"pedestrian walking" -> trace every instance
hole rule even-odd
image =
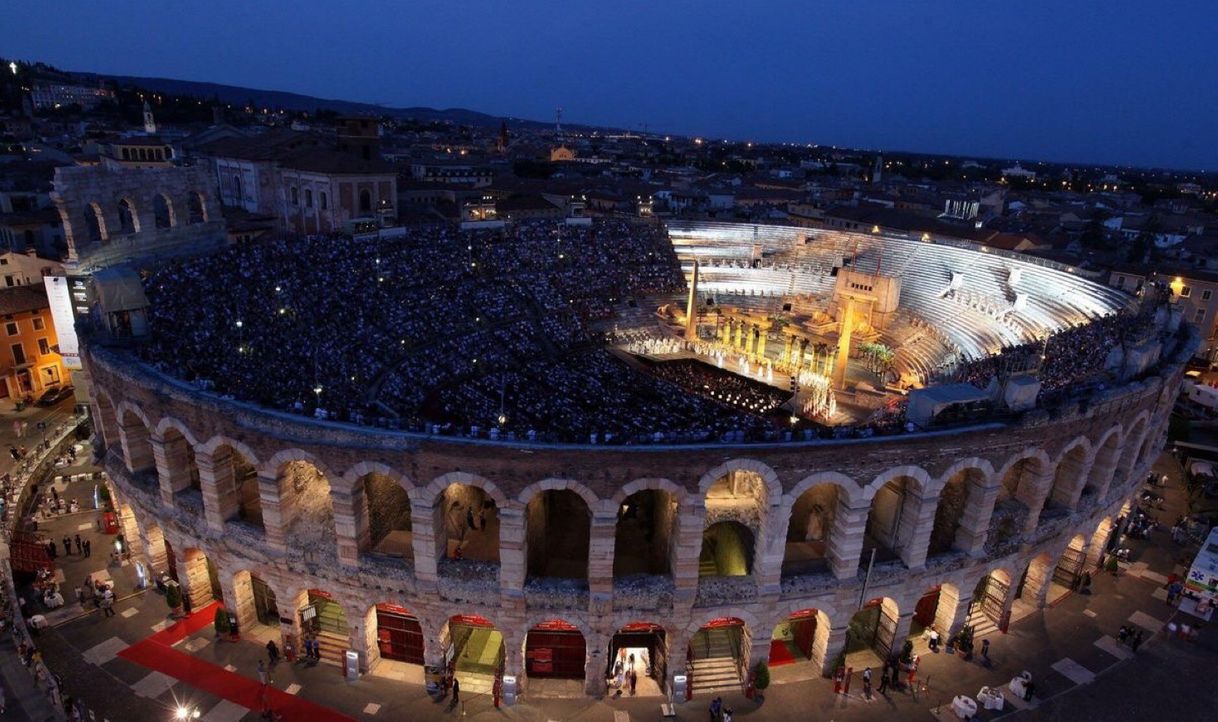
[[[264,661],[258,660],[257,671],[260,684],[264,687],[268,684],[268,676]]]
[[[53,499],[57,504],[59,500],[59,496],[56,488],[52,484],[51,491]]]
[[[889,678],[888,669],[886,666],[881,669],[881,678],[878,692],[882,695],[888,696],[886,694],[889,684]]]
[[[76,534],[74,538],[74,541],[77,552],[79,555],[82,551],[82,541],[80,535]]]
[[[1132,651],[1136,653],[1140,645],[1144,640],[1144,634],[1143,630],[1138,630],[1136,634],[1133,638],[1131,642],[1131,647]]]
[[[459,681],[454,675],[452,686],[452,704],[455,705],[459,702],[460,686]]]
[[[987,666],[990,662],[989,655],[990,639],[983,639],[980,653],[983,661]]]
[[[266,645],[269,659],[272,666],[278,662],[279,658],[279,650],[273,639],[269,640]]]
[[[65,555],[71,555],[72,551],[71,540],[69,536],[65,535],[62,541]]]
[[[1124,644],[1129,636],[1129,630],[1127,626],[1123,625],[1119,628],[1117,640],[1119,644]]]
[[[1174,604],[1176,600],[1182,592],[1183,586],[1177,579],[1167,586],[1167,603],[1170,605]]]
[[[113,596],[103,596],[100,602],[100,608],[102,609],[104,617],[110,617],[115,616],[115,612],[113,610]]]
[[[872,699],[872,671],[870,667],[868,667],[863,670],[862,675],[864,694],[865,699],[870,700]]]
[[[91,541],[86,538],[83,542],[83,555],[87,558],[91,556]]]
[[[51,559],[56,559],[58,554],[57,546],[53,540],[47,542],[47,548],[48,554]]]
[[[632,668],[630,672],[629,681],[630,695],[634,697],[636,693],[637,679],[637,671]]]
[[[717,697],[712,700],[709,707],[710,722],[720,722],[720,718],[722,710],[722,701],[721,697]]]

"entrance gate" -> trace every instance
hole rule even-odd
[[[608,661],[607,676],[615,678],[619,662],[624,669],[629,663],[629,650],[643,650],[636,654],[636,661],[640,662],[644,669],[644,674],[658,681],[662,687],[666,678],[667,654],[664,629],[658,625],[647,623],[634,623],[622,628],[612,637]],[[645,655],[647,659],[638,659]]]
[[[1010,585],[991,573],[986,578],[981,599],[981,610],[986,617],[996,624],[1000,624],[1005,608],[1005,604]]]
[[[256,616],[260,623],[271,626],[279,626],[279,614],[274,592],[263,580],[251,574],[251,585]]]
[[[873,646],[882,659],[888,659],[892,654],[892,648],[895,641],[898,620],[896,615],[888,611],[882,603],[879,606],[879,617],[876,636]]]
[[[338,603],[332,600],[329,594],[320,590],[309,590],[308,594],[309,604],[300,610],[300,616],[302,628],[305,632],[320,633],[328,633],[340,636],[345,636],[349,633],[343,609]]]
[[[529,677],[544,678],[583,679],[585,674],[585,661],[586,645],[584,637],[577,627],[560,620],[551,620],[537,625],[529,631],[526,640],[526,670]]]
[[[378,604],[376,608],[377,624],[377,644],[382,658],[420,665],[424,663],[424,639],[420,624],[415,616],[403,607],[387,604]]]
[[[1075,549],[1069,546],[1064,552],[1060,561],[1053,573],[1053,581],[1069,589],[1074,587],[1082,573],[1085,562],[1085,552],[1081,549]]]

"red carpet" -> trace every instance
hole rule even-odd
[[[268,686],[264,691],[258,680],[228,671],[218,665],[198,659],[172,648],[173,644],[214,622],[214,603],[154,635],[119,652],[118,656],[152,670],[160,672],[211,694],[256,711],[262,709],[264,692],[272,708],[287,721],[306,720],[313,722],[355,722],[351,717]]]
[[[770,649],[769,666],[779,666],[793,663],[797,661],[791,647],[783,640],[772,639]]]

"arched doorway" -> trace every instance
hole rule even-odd
[[[543,490],[534,495],[526,505],[525,524],[527,555],[527,577],[538,578],[587,579],[591,524],[591,512],[583,498],[571,490]]]
[[[464,694],[478,694],[492,691],[495,681],[502,676],[505,658],[503,636],[488,619],[478,615],[458,615],[450,618],[446,626],[445,657],[449,667],[460,682]]]
[[[802,493],[792,506],[782,566],[782,576],[787,577],[820,573],[829,571],[827,558],[828,542],[837,512],[839,487],[835,484],[819,484]]]
[[[690,684],[694,694],[704,694],[722,691],[740,691],[744,670],[747,664],[749,640],[748,631],[744,621],[734,617],[724,617],[711,620],[700,628],[690,640],[688,654],[688,671],[691,677]]]
[[[299,615],[302,633],[313,636],[320,644],[322,660],[331,663],[341,665],[343,653],[349,645],[348,641],[349,629],[344,608],[330,593],[319,589],[308,589],[305,605],[299,609]]]
[[[631,495],[624,500],[618,510],[615,534],[613,574],[615,578],[640,575],[663,576],[671,574],[671,558],[674,541],[673,533],[676,523],[676,502],[671,493],[660,489],[645,489]]]
[[[699,560],[699,577],[728,576],[746,576],[752,573],[754,546],[753,534],[748,527],[737,521],[722,521],[709,525],[704,532]]]
[[[525,670],[529,679],[559,679],[583,681],[585,677],[586,641],[579,628],[559,618],[538,623],[527,632],[525,642]]]
[[[408,562],[413,561],[411,502],[407,491],[393,478],[384,474],[374,472],[365,475],[357,481],[357,489],[362,489],[363,508],[357,510],[361,517],[357,534],[360,551],[388,558],[403,559]]]
[[[118,208],[119,230],[119,234],[133,234],[139,231],[138,217],[136,216],[134,206],[128,199],[124,198],[119,201]]]
[[[1022,616],[1024,612],[1029,612],[1039,608],[1045,599],[1052,576],[1053,569],[1050,556],[1046,553],[1042,553],[1033,558],[1026,567],[1016,591],[1016,604],[1021,606],[1020,614],[1015,616]]]
[[[984,482],[985,474],[978,468],[967,468],[958,472],[948,479],[940,493],[929,543],[927,557],[931,558],[952,552],[960,547],[960,530],[970,496],[970,489]]]
[[[1063,514],[1074,508],[1076,495],[1085,481],[1084,474],[1086,464],[1087,450],[1084,444],[1080,442],[1071,447],[1062,457],[1055,470],[1053,481],[1039,517],[1044,519]]]
[[[499,533],[500,525],[497,506],[494,500],[484,489],[471,484],[453,483],[445,488],[441,500],[447,544],[447,558],[467,560],[499,564]]]
[[[333,505],[331,501],[330,484],[324,473],[314,464],[305,460],[294,460],[281,465],[278,474],[279,500],[284,538],[295,548],[303,549],[306,553],[326,557],[335,557],[337,552]]]
[[[172,206],[170,200],[163,194],[159,193],[154,196],[154,222],[156,229],[167,229],[172,227],[174,223]]]
[[[1008,596],[1011,592],[1011,577],[1005,570],[995,569],[979,580],[974,589],[972,598],[970,602],[969,625],[973,626],[975,635],[979,636],[995,629],[1005,631],[1008,620],[1006,618]]]
[[[820,676],[825,656],[828,631],[827,624],[821,624],[824,614],[813,608],[795,611],[775,626],[770,642],[768,662],[771,667],[787,665],[804,664],[810,665],[815,676]]]
[[[1039,458],[1030,456],[1018,460],[1011,465],[1003,477],[991,522],[991,527],[987,541],[987,546],[1001,546],[1006,544],[1022,532],[1028,521],[1031,500],[1042,476],[1045,472],[1045,463]]]
[[[1077,587],[1086,566],[1086,541],[1084,535],[1080,534],[1072,538],[1053,571],[1051,586],[1048,595],[1048,603],[1055,603]]]
[[[667,673],[668,652],[665,630],[661,625],[649,622],[633,622],[621,628],[612,636],[607,661],[606,677],[609,681],[609,688],[628,689],[628,675],[632,668],[637,676],[636,696],[662,697]]]
[[[95,203],[90,203],[84,211],[85,239],[91,242],[100,242],[107,240],[107,236],[104,217],[99,206]]]
[[[860,666],[878,666],[900,649],[894,649],[896,642],[896,631],[899,619],[899,611],[896,602],[888,597],[869,600],[851,619],[848,631],[847,654],[868,653],[873,656],[867,659],[867,663]],[[878,656],[878,663],[873,659]]]
[[[890,480],[876,492],[866,522],[863,551],[860,555],[860,565],[865,566],[871,562],[871,551],[875,550],[875,563],[897,560],[911,543],[915,525],[909,517],[915,513],[912,493],[917,481],[909,477],[901,476]]]
[[[406,608],[395,604],[381,603],[374,607],[374,627],[379,655],[381,659],[415,665],[424,665],[424,637],[420,623],[416,616]]]
[[[258,476],[256,469],[252,462],[230,445],[221,445],[211,453],[212,471],[217,494],[221,501],[222,509],[221,514],[225,522],[237,522],[260,532],[264,532],[264,526]]]
[[[937,585],[924,593],[916,602],[910,628],[910,637],[919,636],[928,628],[934,628],[940,604],[943,600],[942,585]],[[942,638],[946,640],[946,634],[941,630],[935,630],[940,631]]]
[[[257,575],[250,574],[250,583],[255,617],[261,624],[278,629],[280,622],[280,614],[275,594],[269,585]]]

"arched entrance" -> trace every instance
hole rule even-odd
[[[875,563],[881,563],[898,559],[912,540],[915,525],[910,517],[915,513],[912,495],[917,481],[909,477],[901,476],[890,480],[877,491],[871,505],[866,524],[863,551],[860,555],[860,564],[865,566],[871,562],[871,550],[875,549]]]
[[[896,642],[896,633],[899,617],[899,611],[896,602],[888,597],[869,600],[851,619],[848,631],[847,654],[868,653],[875,656],[869,658],[870,666],[879,666],[873,660],[877,656],[880,664],[900,649],[894,649]]]
[[[324,473],[314,464],[305,460],[292,460],[281,466],[278,473],[279,502],[283,525],[282,529],[285,540],[294,547],[322,557],[335,557],[337,553],[336,536],[329,481]]]
[[[280,615],[275,593],[267,583],[256,575],[250,574],[250,585],[255,616],[258,622],[264,625],[278,628],[280,623]]]
[[[378,650],[381,659],[419,665],[424,664],[424,636],[418,618],[406,608],[393,604],[384,603],[375,605],[375,631]]]
[[[444,489],[441,500],[446,538],[446,556],[450,559],[462,559],[499,564],[500,525],[497,506],[493,498],[483,489],[472,484],[452,483]]]
[[[749,639],[745,622],[736,617],[724,617],[712,620],[701,627],[693,636],[689,644],[687,669],[691,677],[690,683],[693,693],[700,694],[724,691],[740,691],[744,670],[747,664]]]
[[[1086,566],[1086,541],[1084,535],[1080,534],[1072,538],[1053,571],[1052,581],[1047,600],[1051,604],[1055,603],[1077,587]]]
[[[699,560],[699,577],[724,576],[748,576],[752,571],[754,548],[753,534],[747,526],[736,521],[722,521],[709,525],[704,532]]]
[[[943,595],[941,585],[936,585],[921,596],[915,605],[914,613],[911,621],[910,636],[919,636],[928,628],[934,628],[936,618]],[[946,634],[942,634],[942,638],[946,638]]]
[[[1084,473],[1086,469],[1087,450],[1084,444],[1080,442],[1071,447],[1062,457],[1055,470],[1052,484],[1048,496],[1043,505],[1040,518],[1043,519],[1058,516],[1072,509],[1076,503],[1076,497],[1085,481]]]
[[[973,626],[975,635],[979,636],[994,629],[1005,631],[1008,596],[1011,592],[1011,577],[1005,570],[996,569],[980,579],[975,587],[970,604],[969,625]]]
[[[828,631],[827,626],[827,619],[821,619],[824,615],[816,609],[810,608],[794,612],[775,626],[770,642],[768,662],[771,667],[801,664],[809,665],[814,676],[820,676],[825,656]]]
[[[319,642],[323,661],[341,665],[343,653],[348,646],[349,628],[344,608],[327,591],[316,589],[308,589],[306,603],[299,611],[302,633],[313,636]]]
[[[970,467],[957,472],[946,483],[940,493],[936,508],[934,523],[930,537],[927,557],[931,558],[948,553],[961,547],[960,533],[971,490],[985,481],[985,474],[979,469]]]
[[[819,484],[802,493],[792,506],[781,573],[783,577],[813,574],[829,571],[827,559],[828,542],[836,514],[839,488],[836,484]]]
[[[661,625],[648,622],[632,622],[618,630],[611,638],[606,673],[610,688],[628,690],[628,674],[632,668],[637,676],[636,696],[647,696],[660,697],[664,695],[663,689],[666,678],[668,654],[665,630]]]
[[[583,498],[569,489],[540,491],[531,498],[526,507],[525,525],[527,549],[527,576],[535,578],[545,577],[587,580],[590,545],[591,512]]]
[[[619,507],[615,532],[614,559],[613,574],[615,578],[638,575],[662,576],[671,574],[671,557],[674,539],[673,532],[676,522],[676,503],[671,493],[661,489],[646,489],[628,496]]]
[[[358,546],[361,552],[378,554],[383,557],[401,559],[410,562],[413,558],[411,503],[407,492],[393,477],[374,472],[365,475],[356,481],[356,488],[362,490],[363,507],[356,510],[360,515],[357,531]]]
[[[559,618],[542,622],[531,628],[525,636],[525,670],[529,679],[559,679],[583,681],[585,677],[586,641],[579,628]]]
[[[1029,612],[1039,608],[1044,601],[1051,579],[1053,570],[1048,553],[1042,553],[1033,558],[1026,567],[1018,587],[1016,597],[1016,604],[1021,607],[1017,616],[1022,617],[1024,612]]]
[[[462,686],[463,693],[478,694],[492,691],[495,681],[502,676],[505,657],[503,636],[488,619],[477,615],[458,615],[450,618],[446,625],[445,636],[446,662]]]

